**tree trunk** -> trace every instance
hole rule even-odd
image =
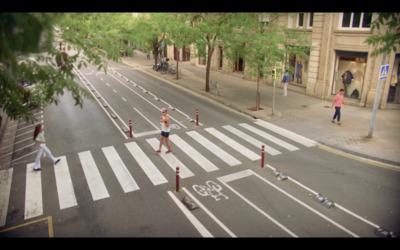
[[[179,52],[180,51],[176,50],[176,59],[177,57],[176,64],[176,80],[179,80]]]
[[[260,107],[260,92],[259,88],[260,72],[260,66],[258,66],[257,73],[258,74],[257,77],[257,87],[256,102],[256,111],[258,111]]]
[[[153,47],[154,65],[156,65],[158,60],[158,47],[157,43],[153,43]]]
[[[206,72],[206,81],[205,90],[206,92],[210,92],[209,84],[210,80],[210,76],[211,60],[214,49],[209,46],[208,47],[207,59]]]

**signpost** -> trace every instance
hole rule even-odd
[[[385,64],[387,65],[382,65],[380,71],[379,80],[376,93],[373,110],[372,118],[371,120],[369,132],[367,137],[370,138],[372,138],[373,129],[378,105],[380,94],[382,80],[387,78],[388,76],[389,69],[389,65]],[[385,63],[386,59],[386,53],[384,53],[382,61],[382,64]]]
[[[382,65],[381,68],[380,73],[379,80],[386,79],[388,77],[389,65]]]

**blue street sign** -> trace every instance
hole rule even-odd
[[[386,79],[388,77],[389,69],[389,65],[382,65],[381,68],[379,77],[380,81],[382,79]]]

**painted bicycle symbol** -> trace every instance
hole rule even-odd
[[[229,199],[229,197],[221,193],[222,187],[216,183],[212,181],[208,181],[207,180],[206,185],[194,185],[192,186],[193,188],[199,195],[204,196],[209,196],[213,197],[216,201],[220,200],[220,196],[222,196],[226,199]]]
[[[180,127],[176,124],[171,124],[171,128],[174,129],[180,129]]]

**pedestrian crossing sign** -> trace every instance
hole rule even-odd
[[[386,79],[388,77],[389,65],[382,65],[381,67],[379,79],[381,80],[382,79]]]

